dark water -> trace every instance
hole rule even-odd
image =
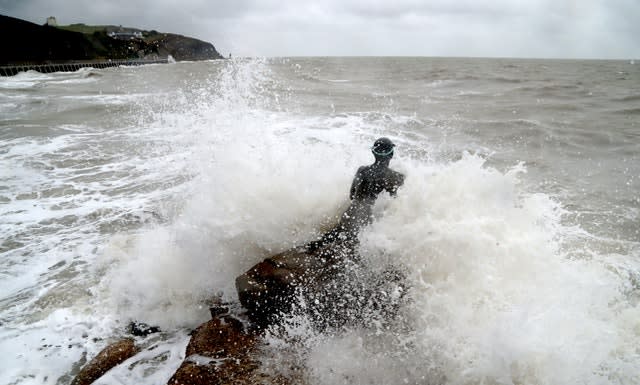
[[[336,334],[317,333],[298,317],[291,317],[286,334],[271,337],[273,351],[265,353],[264,361],[285,367],[291,360],[302,365],[308,383],[329,384],[447,383],[454,384],[640,384],[640,284],[640,66],[626,61],[585,61],[419,58],[276,58],[272,59],[184,63],[51,74],[26,73],[0,80],[0,349],[0,384],[67,383],[84,354],[92,356],[133,317],[162,326],[168,333],[141,342],[151,349],[109,374],[103,383],[165,383],[182,359],[189,329],[208,319],[205,300],[217,292],[234,301],[233,278],[265,256],[311,239],[347,204],[347,190],[356,167],[372,161],[368,149],[375,138],[387,135],[398,144],[392,166],[408,176],[396,200],[383,197],[375,208],[377,220],[361,234],[361,255],[375,267],[391,261],[410,271],[411,295],[392,327],[348,327]]]

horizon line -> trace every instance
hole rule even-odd
[[[232,56],[232,59],[250,59],[265,58],[269,59],[288,58],[420,58],[443,59],[485,59],[508,60],[553,60],[576,61],[625,61],[634,62],[630,64],[635,64],[640,58],[628,57],[613,58],[591,57],[547,57],[493,56],[475,56],[453,55],[386,55],[381,55],[244,55]]]

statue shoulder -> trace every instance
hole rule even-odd
[[[357,171],[356,173],[356,177],[361,177],[366,173],[369,168],[369,166],[360,166]]]
[[[397,181],[396,183],[401,185],[404,181],[405,177],[405,175],[397,171],[390,169],[389,170],[390,172],[393,180]]]

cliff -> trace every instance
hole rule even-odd
[[[176,60],[198,60],[221,59],[222,57],[211,43],[179,35],[112,26],[88,26],[81,24],[57,27],[39,25],[0,14],[0,29],[4,34],[3,49],[0,58],[0,65],[29,63],[40,64],[54,62],[113,59],[149,59],[166,58],[169,54]]]

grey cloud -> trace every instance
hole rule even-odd
[[[497,17],[507,17],[518,12],[512,7],[506,6],[497,2],[459,1],[455,2],[443,1],[431,1],[405,0],[397,2],[381,1],[375,1],[361,1],[347,2],[343,3],[343,8],[349,13],[362,17],[393,18],[400,17],[406,15],[419,15],[427,17],[452,16]]]
[[[640,24],[636,19],[640,12],[640,3],[636,0],[487,0],[483,1],[471,0],[238,0],[181,0],[178,4],[172,0],[104,0],[98,3],[79,0],[0,0],[0,13],[42,23],[48,15],[56,16],[61,23],[117,24],[189,35],[213,42],[220,51],[243,55],[390,55],[469,56],[608,57],[640,57]]]

